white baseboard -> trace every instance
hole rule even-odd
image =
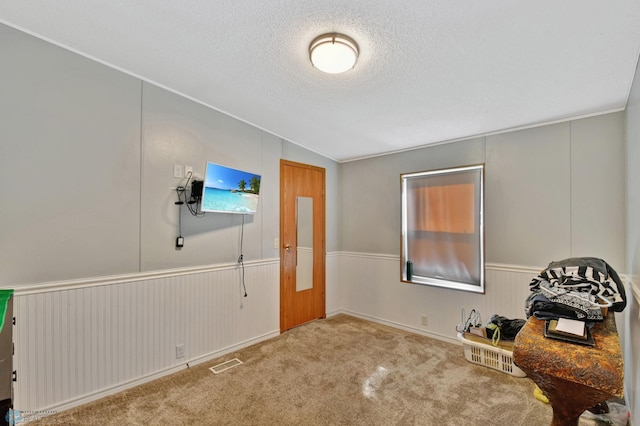
[[[240,343],[235,345],[230,346],[221,350],[189,360],[184,366],[188,368],[211,360],[227,354],[247,347],[257,343],[271,339],[280,335],[280,330],[275,330],[268,333],[256,337]]]
[[[374,322],[391,327],[432,338],[457,345],[461,345],[461,342],[454,338],[437,333],[431,332],[414,327],[387,320],[348,310],[338,310],[327,316],[327,317],[342,314],[353,316],[362,319]]]
[[[37,413],[47,412],[49,415],[68,410],[103,398],[144,384],[208,361],[217,358],[260,342],[265,341],[280,335],[280,331],[276,330],[214,352],[191,359],[179,365],[157,371],[151,374],[91,393],[78,398],[65,401],[42,409],[35,413],[32,420],[39,419],[43,417]],[[25,421],[29,422],[29,415],[24,416]]]

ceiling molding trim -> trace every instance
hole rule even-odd
[[[520,126],[469,136],[443,141],[425,144],[419,146],[360,157],[342,160],[338,163],[346,163],[385,156],[395,154],[423,149],[428,147],[432,147],[457,142],[473,139],[508,133],[540,127],[574,121],[613,113],[624,111],[626,106],[616,108],[567,118],[543,122],[539,122],[526,125]]]

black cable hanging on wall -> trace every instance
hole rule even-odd
[[[184,186],[179,186],[176,188],[178,195],[178,200],[177,204],[180,202],[186,203],[188,209],[191,215],[197,217],[202,217],[207,213],[200,211],[200,204],[202,195],[203,181],[199,180],[192,180],[192,174],[190,171],[188,174],[187,180]],[[188,198],[187,195],[187,190],[191,182],[191,185]]]
[[[242,216],[241,236],[240,243],[240,254],[238,258],[238,264],[240,264],[241,268],[241,281],[243,286],[244,292],[244,297],[247,297],[247,294],[245,282],[245,271],[243,253],[243,244],[244,224],[244,220],[245,216],[243,213]]]
[[[182,237],[181,226],[182,206],[186,205],[191,215],[195,217],[203,217],[207,213],[200,211],[200,206],[203,182],[199,180],[192,180],[192,173],[189,171],[185,185],[180,185],[176,187],[176,191],[178,199],[174,204],[179,206],[179,217],[178,236],[176,240],[176,249],[182,248],[184,244],[184,238]],[[191,183],[191,187],[188,196],[186,191],[189,187],[189,183]]]
[[[182,207],[184,203],[181,199],[181,194],[185,191],[184,187],[178,186],[176,190],[178,196],[178,200],[173,204],[178,205],[178,236],[176,240],[176,249],[181,249],[184,244],[184,238],[182,237],[181,226]]]
[[[200,211],[200,208],[202,199],[203,181],[199,180],[191,180],[192,176],[190,171],[184,186],[180,185],[176,187],[176,192],[178,199],[174,204],[179,206],[178,217],[178,236],[176,240],[176,249],[181,249],[184,244],[184,239],[182,235],[182,229],[181,225],[182,219],[182,206],[186,205],[191,215],[197,217],[202,217],[207,213]],[[245,270],[243,248],[245,215],[242,213],[242,219],[240,243],[240,252],[237,263],[241,266],[241,281],[244,293],[244,297],[248,297],[245,281]],[[191,188],[189,192],[189,196],[187,196],[187,190],[191,181]]]

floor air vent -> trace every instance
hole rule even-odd
[[[234,367],[243,363],[238,359],[236,358],[233,359],[209,368],[213,373],[218,374],[224,371]]]

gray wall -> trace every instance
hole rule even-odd
[[[626,272],[632,281],[631,285],[638,289],[640,288],[640,166],[640,68],[637,68],[627,107],[626,122],[626,183]],[[640,394],[638,390],[640,382],[640,307],[637,295],[634,301],[633,292],[629,297],[629,302],[626,312],[626,320],[625,325],[626,331],[625,348],[625,397],[633,415],[632,424],[640,425]]]
[[[140,81],[4,26],[0,24],[0,138],[0,284],[5,285],[124,273],[138,270],[140,222]]]
[[[208,213],[204,218],[194,218],[182,209],[182,226],[186,244],[182,250],[175,250],[178,221],[175,187],[185,181],[173,176],[173,164],[190,166],[202,178],[207,161],[262,174],[261,195],[257,214],[245,216],[243,251],[246,260],[278,258],[278,249],[273,248],[274,238],[279,238],[279,165],[280,157],[327,168],[327,194],[337,194],[338,170],[337,163],[219,112],[8,27],[0,24],[0,54],[3,64],[0,69],[0,126],[2,137],[0,156],[0,285],[10,287],[20,284],[103,276],[153,270],[236,262],[240,249],[242,215]],[[327,195],[327,250],[337,250],[337,195]]]
[[[486,261],[490,263],[543,267],[551,261],[573,256],[594,256],[603,258],[619,271],[624,271],[624,189],[625,185],[624,162],[624,113],[615,113],[596,117],[425,148],[417,150],[342,164],[340,220],[342,249],[346,251],[391,254],[400,254],[400,173],[479,163],[485,163],[485,235]]]
[[[236,261],[239,252],[241,216],[216,214],[198,220],[182,212],[185,247],[177,252],[174,247],[178,219],[173,188],[181,182],[173,176],[173,164],[191,165],[197,174],[203,174],[206,160],[263,174],[262,194],[258,214],[245,217],[244,249],[247,260],[278,257],[272,241],[278,236],[280,157],[327,168],[327,250],[399,254],[400,202],[400,173],[486,162],[486,245],[488,262],[544,267],[551,260],[569,256],[591,255],[605,258],[618,270],[624,266],[624,115],[620,113],[442,145],[338,165],[331,160],[196,103],[9,28],[0,25],[0,53],[5,60],[1,70],[2,96],[0,103],[3,134],[1,165],[2,181],[16,184],[2,185],[2,220],[0,224],[0,279],[2,284],[37,282]]]
[[[260,199],[256,215],[245,215],[243,251],[245,260],[279,257],[278,249],[273,249],[273,239],[279,236],[279,161],[281,150],[281,140],[247,124],[149,84],[143,84],[143,127],[142,148],[143,152],[141,206],[141,259],[143,271],[162,269],[169,267],[201,265],[223,262],[235,262],[240,254],[240,243],[242,215],[210,213],[199,219],[189,214],[186,206],[182,207],[182,233],[186,245],[179,251],[174,246],[178,224],[175,187],[187,180],[173,177],[173,164],[191,166],[198,177],[203,178],[207,161],[262,175]]]
[[[626,189],[627,215],[626,219],[627,243],[626,271],[632,278],[635,284],[640,286],[640,163],[640,66],[636,71],[635,78],[627,105],[626,128],[627,143],[626,148],[626,170],[627,184]]]
[[[453,144],[448,144],[341,164],[340,207],[340,242],[343,251],[400,255],[400,196],[400,174],[404,173],[448,167],[464,164],[477,164],[483,162],[483,146],[482,139],[475,139]]]

